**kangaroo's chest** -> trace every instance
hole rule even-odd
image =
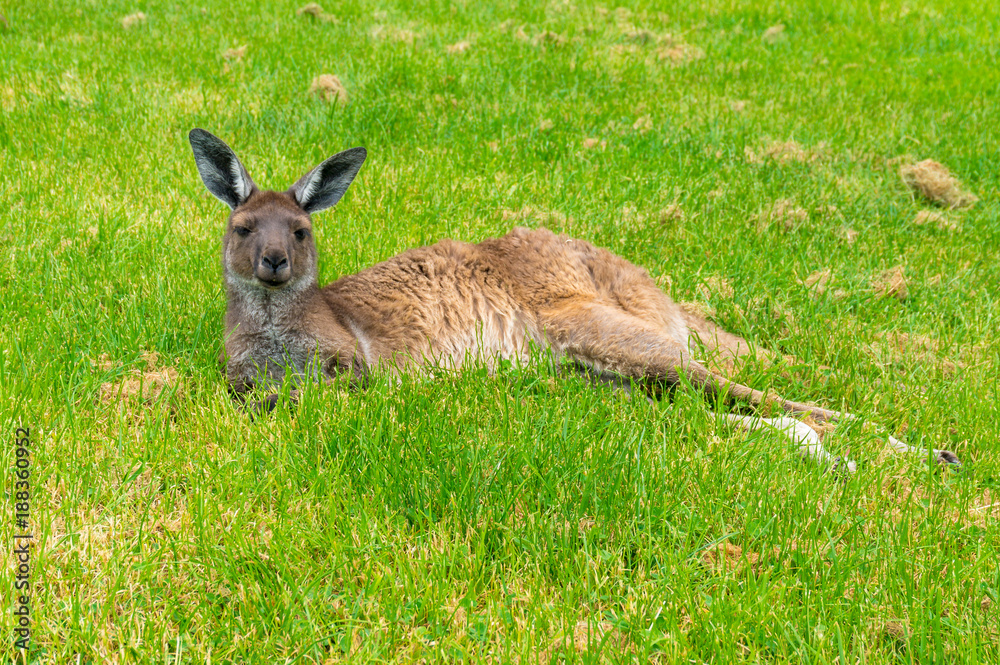
[[[289,374],[300,378],[306,375],[319,376],[322,358],[319,357],[319,345],[315,337],[304,332],[275,326],[264,326],[254,330],[235,330],[226,343],[231,378],[240,378],[244,383],[255,384],[262,382],[279,383]]]

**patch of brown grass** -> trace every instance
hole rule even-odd
[[[696,291],[706,300],[710,300],[715,296],[727,300],[731,300],[735,295],[735,291],[730,281],[723,277],[719,276],[711,276],[703,280]]]
[[[771,206],[760,211],[757,216],[758,228],[764,230],[772,226],[776,226],[785,231],[791,231],[809,219],[809,213],[790,199],[782,199],[774,202]]]
[[[913,223],[918,226],[931,225],[937,229],[944,232],[953,232],[959,230],[959,225],[953,220],[939,213],[926,210],[918,211]]]
[[[900,169],[900,173],[903,180],[914,192],[932,203],[949,208],[960,208],[969,206],[978,201],[978,197],[964,189],[962,185],[950,172],[945,166],[933,160],[928,159],[914,164],[904,164]]]
[[[822,143],[812,148],[808,148],[795,141],[769,141],[758,151],[746,146],[744,153],[749,163],[762,164],[772,160],[783,166],[790,163],[810,163],[819,160],[825,152],[826,146]]]
[[[142,12],[137,12],[126,16],[121,19],[122,28],[127,30],[133,27],[145,22],[147,19],[146,15]]]
[[[315,95],[327,103],[346,105],[349,100],[348,94],[344,85],[336,75],[324,74],[313,79],[309,90],[310,94]]]
[[[908,296],[908,284],[904,273],[904,269],[902,265],[898,265],[881,272],[871,281],[871,287],[874,293],[879,297],[891,297],[903,302]]]
[[[716,545],[703,551],[701,556],[702,560],[707,567],[717,573],[736,572],[748,565],[755,574],[758,570],[759,564],[759,554],[752,552],[745,553],[742,548],[727,541]]]
[[[296,15],[301,16],[306,16],[316,20],[327,22],[337,22],[337,19],[333,15],[326,13],[318,3],[313,2],[305,5],[296,10]]]
[[[941,357],[941,344],[933,338],[923,335],[895,331],[886,333],[879,333],[875,335],[876,342],[867,346],[865,350],[880,363],[885,364],[903,363],[908,364],[919,364],[938,368],[946,375],[954,374],[959,368],[966,367],[964,362],[949,360]]]
[[[108,382],[101,385],[100,392],[100,400],[104,403],[110,403],[128,400],[137,399],[150,403],[155,402],[166,389],[177,386],[179,375],[176,369],[172,367],[157,367],[158,355],[154,352],[149,352],[143,356],[146,363],[145,371],[134,369],[117,382]],[[98,370],[107,371],[114,366],[106,355],[102,355],[98,363]]]
[[[547,45],[562,46],[568,43],[569,39],[564,35],[550,31],[543,31],[534,36],[532,43],[536,45]]]
[[[615,44],[610,47],[609,52],[613,57],[612,61],[616,61],[616,59],[620,58],[624,60],[628,60],[631,58],[637,58],[642,52],[642,48],[634,44]]]
[[[621,211],[622,222],[634,226],[644,226],[648,218],[648,217],[645,213],[640,211],[638,207],[633,202],[628,202],[622,206]]]
[[[72,105],[83,107],[93,105],[93,100],[89,93],[88,86],[79,78],[75,72],[67,71],[61,75],[58,85],[62,93],[60,99]]]
[[[653,127],[653,122],[650,116],[648,114],[640,117],[632,124],[632,129],[642,134],[649,132]]]
[[[461,41],[456,43],[448,45],[445,48],[446,52],[450,54],[460,54],[465,52],[471,47],[471,43],[468,41]]]
[[[547,663],[558,659],[558,654],[563,651],[571,650],[576,653],[583,653],[593,650],[599,650],[604,644],[611,653],[620,653],[624,650],[628,651],[628,641],[626,635],[616,630],[611,622],[603,621],[581,620],[574,625],[570,631],[562,631],[538,656],[540,662]]]
[[[906,622],[898,619],[890,619],[875,622],[873,628],[876,635],[885,640],[901,644],[905,642],[908,632],[908,627]]]
[[[245,56],[248,49],[248,45],[242,45],[238,47],[228,49],[222,53],[222,57],[226,60],[233,60],[240,63]]]
[[[413,30],[379,24],[372,27],[370,34],[373,39],[380,40],[387,40],[413,45],[418,36]]]
[[[658,220],[661,225],[668,225],[675,222],[685,222],[686,216],[684,211],[679,204],[670,204],[659,211]]]
[[[296,15],[305,15],[317,17],[323,14],[323,8],[317,3],[313,2],[305,5],[296,10]]]
[[[649,30],[637,28],[630,26],[624,26],[622,30],[622,36],[629,41],[644,45],[658,40],[657,36]]]
[[[786,38],[785,31],[785,25],[780,23],[769,27],[762,33],[761,37],[762,41],[772,44]]]
[[[583,148],[588,150],[598,148],[602,150],[607,147],[607,141],[603,139],[593,138],[585,138],[582,143]]]
[[[670,276],[666,274],[661,274],[653,277],[655,282],[660,289],[665,293],[669,294],[672,288],[673,284],[672,280]]]
[[[837,230],[837,235],[849,245],[853,245],[859,236],[859,232],[846,226],[844,226]]]
[[[704,50],[696,46],[682,42],[661,46],[655,50],[655,54],[658,61],[676,65],[680,65],[703,59],[706,55]]]
[[[823,295],[826,291],[832,279],[832,273],[830,269],[823,269],[812,273],[804,279],[798,282],[803,285],[808,289],[812,290],[815,295]]]

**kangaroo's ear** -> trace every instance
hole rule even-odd
[[[298,180],[289,190],[301,207],[310,214],[333,206],[338,202],[354,179],[366,158],[367,154],[365,148],[357,147],[339,153],[329,158]]]
[[[244,203],[257,188],[234,152],[221,139],[202,129],[195,128],[188,134],[198,170],[205,185],[210,192],[232,208]]]

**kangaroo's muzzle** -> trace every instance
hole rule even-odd
[[[267,285],[272,287],[281,286],[289,280],[292,274],[291,267],[287,254],[280,252],[269,252],[263,254],[257,264],[255,270],[255,276]]]

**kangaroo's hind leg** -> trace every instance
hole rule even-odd
[[[657,326],[614,307],[590,302],[574,302],[561,308],[543,313],[542,320],[549,343],[557,354],[566,356],[599,376],[615,375],[640,384],[678,384],[682,376],[691,384],[707,394],[718,395],[724,394],[748,401],[755,406],[773,402],[789,412],[815,415],[820,418],[836,416],[835,412],[774,398],[714,374],[692,358],[685,346],[672,338]],[[761,419],[749,416],[726,416],[730,420],[746,430],[769,426],[785,434],[795,442],[803,455],[826,462],[833,460],[816,437],[805,434],[806,425],[790,418]]]
[[[690,334],[714,356],[715,362],[730,366],[740,358],[753,354],[770,361],[777,361],[777,355],[761,347],[754,348],[744,339],[722,329],[698,314],[682,308]],[[952,452],[945,450],[921,448],[909,445],[889,435],[886,442],[894,452],[925,458],[929,453],[938,463],[956,465],[960,464],[959,458]],[[803,438],[815,433],[803,423],[789,418],[777,419],[754,419],[788,432],[794,438],[800,438],[804,449],[819,444],[818,436],[811,444],[794,432],[799,432]],[[739,421],[745,416],[730,415],[725,418],[745,429],[758,429],[761,425],[750,426],[750,420]],[[857,419],[853,414],[841,412],[829,412],[833,415],[824,419],[844,421]],[[847,462],[848,469],[854,471],[854,462]]]

